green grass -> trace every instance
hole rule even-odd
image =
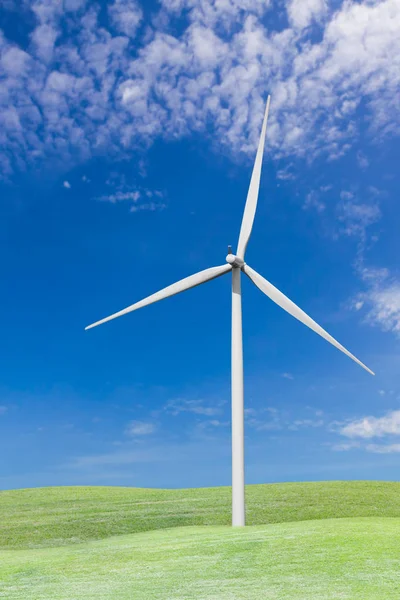
[[[82,599],[127,600],[258,600],[266,599],[323,600],[395,600],[400,597],[400,482],[325,482],[248,486],[246,491],[248,527],[231,529],[230,525],[230,487],[189,490],[154,490],[98,487],[48,488],[0,492],[0,597],[9,600],[78,600]]]
[[[177,490],[165,490],[115,487],[55,487],[0,492],[0,548],[29,548],[62,545],[106,538],[111,536],[174,527],[194,525],[229,525],[231,518],[231,491],[229,487]],[[257,525],[302,520],[369,516],[400,517],[400,482],[349,481],[343,482],[290,483],[246,486],[247,520],[248,525]]]
[[[163,600],[261,600],[265,599],[316,600],[344,599],[371,600],[395,600],[400,597],[400,519],[367,518],[298,522],[258,526],[240,530],[222,527],[201,527],[172,529],[115,537],[105,540],[52,549],[0,551],[1,569],[0,596],[12,600],[71,600],[76,599]]]

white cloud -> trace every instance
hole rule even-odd
[[[175,416],[181,414],[179,413],[187,412],[200,415],[208,416],[212,416],[217,415],[221,413],[220,403],[216,406],[206,406],[202,400],[196,400],[176,399],[168,402],[165,407],[165,410]]]
[[[82,8],[84,7],[87,2],[87,0],[64,0],[64,4],[65,10],[69,12],[72,11],[77,11]]]
[[[294,430],[305,427],[320,427],[324,425],[324,420],[322,419],[295,419],[288,427],[289,429]]]
[[[400,453],[400,443],[396,444],[390,444],[386,445],[370,444],[366,445],[366,450],[370,452],[383,454],[394,453]]]
[[[400,410],[396,410],[387,413],[385,416],[381,417],[368,416],[361,419],[352,421],[339,429],[339,434],[352,438],[364,438],[381,437],[389,435],[400,435]]]
[[[129,211],[133,213],[143,211],[148,211],[152,212],[162,210],[166,208],[166,204],[161,201],[164,197],[164,193],[158,190],[140,189],[136,189],[127,191],[123,183],[118,190],[112,193],[97,197],[98,201],[114,204],[122,202],[127,202],[131,203]],[[106,183],[112,184],[114,182],[110,181]]]
[[[391,275],[388,269],[382,268],[365,267],[365,260],[366,250],[380,238],[372,226],[379,222],[381,218],[380,199],[385,193],[373,187],[368,187],[363,195],[364,202],[359,201],[358,195],[354,191],[344,190],[340,193],[340,200],[336,207],[338,220],[341,225],[339,230],[340,234],[354,237],[357,241],[357,251],[354,265],[356,273],[363,283],[365,291],[359,293],[348,302],[349,308],[363,314],[363,321],[375,326],[379,326],[382,330],[400,333],[400,283]]]
[[[333,186],[331,185],[324,185],[310,191],[307,195],[302,207],[305,211],[306,210],[312,209],[321,214],[325,211],[326,207],[326,201],[321,199],[322,195],[331,190]]]
[[[64,181],[63,184],[64,188],[69,189],[71,188],[71,184],[67,181]]]
[[[355,302],[354,300],[353,306],[354,310],[359,311],[364,305],[364,301],[362,300],[356,300]]]
[[[163,0],[159,15],[161,24],[156,32],[148,21],[141,39],[136,38],[142,10],[134,0],[118,0],[108,6],[108,23],[96,1],[87,4],[79,0],[57,3],[46,0],[36,0],[30,4],[37,20],[28,45],[24,50],[0,33],[2,88],[0,94],[0,164],[6,177],[30,166],[66,169],[95,155],[106,155],[112,160],[149,145],[157,138],[174,139],[197,132],[207,135],[215,148],[222,146],[234,156],[254,155],[262,118],[266,93],[271,92],[272,98],[267,151],[278,157],[291,155],[311,158],[323,152],[333,159],[344,154],[357,138],[360,123],[357,112],[361,100],[370,136],[378,140],[399,133],[400,41],[397,24],[400,18],[399,0],[362,3],[346,1],[330,16],[323,0],[294,0],[287,4],[290,26],[280,31],[265,25],[264,15],[276,5],[264,0]],[[319,23],[321,34],[317,39],[302,29],[315,21]],[[186,13],[178,34],[168,16]],[[61,35],[67,26],[75,35]]]
[[[369,166],[369,161],[367,157],[360,151],[357,154],[357,160],[360,167],[360,168],[365,169]]]
[[[209,420],[210,425],[214,427],[229,426],[229,421],[226,422],[222,422],[218,420],[213,419],[215,420]]]
[[[224,427],[229,427],[230,425],[230,421],[222,421],[215,419],[211,419],[213,420],[205,420],[201,421],[196,424],[196,430],[202,431],[207,430]]]
[[[133,191],[126,192],[118,191],[112,194],[105,195],[97,197],[97,200],[114,204],[120,202],[128,200],[128,201],[137,202],[141,196],[141,192],[137,190]]]
[[[155,424],[148,422],[136,421],[134,420],[129,423],[126,430],[126,434],[130,436],[142,436],[152,434],[155,430]]]
[[[50,63],[53,57],[54,45],[59,34],[59,30],[46,23],[38,26],[33,32],[31,37],[33,48],[33,54],[38,58],[45,63]]]
[[[195,22],[199,22],[209,27],[213,28],[219,25],[229,29],[235,23],[241,20],[244,15],[252,14],[261,17],[272,6],[270,0],[160,0],[163,6],[168,12],[179,13],[185,9],[189,11],[189,18]]]
[[[272,407],[268,407],[263,409],[258,410],[251,408],[245,410],[246,424],[257,431],[281,430],[286,429],[292,431],[296,431],[303,428],[314,428],[324,426],[324,421],[321,417],[323,413],[320,410],[315,412],[317,418],[294,418],[286,411],[281,411]],[[269,413],[267,421],[264,416],[265,412]]]
[[[331,444],[332,451],[347,451],[355,449],[377,454],[388,454],[400,452],[400,444],[397,440],[393,443],[371,443],[367,441],[373,438],[381,438],[394,437],[398,439],[400,435],[400,410],[388,411],[383,417],[368,416],[345,423],[335,422],[331,423],[331,430],[344,436],[351,439],[348,441]]]
[[[327,13],[327,0],[290,0],[287,5],[287,8],[289,20],[293,27],[300,29],[303,29],[311,24],[313,20],[319,22]]]
[[[307,194],[307,195],[304,203],[302,208],[305,210],[309,209],[313,209],[320,213],[324,211],[326,207],[325,203],[321,200],[319,195],[316,191],[312,191]]]
[[[276,418],[266,421],[256,418],[251,418],[247,419],[246,425],[251,427],[257,431],[263,431],[278,430],[282,429],[282,424],[278,418]]]
[[[111,22],[119,33],[123,33],[129,37],[135,37],[139,25],[142,19],[142,11],[138,3],[134,0],[114,0],[114,3],[108,5],[108,12]]]
[[[293,380],[294,378],[293,374],[287,373],[286,372],[282,374],[282,377],[286,379]]]
[[[211,29],[201,26],[195,25],[189,29],[188,35],[189,35],[188,43],[192,49],[194,60],[198,62],[201,67],[205,69],[210,68],[215,68],[220,62],[224,60],[226,55],[229,51],[229,46],[222,41]]]
[[[294,180],[295,178],[294,174],[290,172],[290,171],[286,169],[282,169],[277,172],[277,179],[284,180]]]
[[[369,452],[379,454],[383,454],[400,453],[400,443],[388,444],[365,444],[355,441],[352,442],[334,444],[330,447],[334,451],[348,451],[356,449],[360,449]]]
[[[162,210],[166,207],[166,205],[162,203],[150,202],[145,202],[145,203],[138,205],[132,205],[130,208],[130,212],[134,213],[137,212],[146,211],[153,212],[157,211]]]
[[[343,223],[343,228],[342,232],[348,235],[356,236],[365,241],[366,228],[379,221],[381,217],[381,212],[377,201],[374,197],[370,203],[361,202],[356,198],[354,193],[347,191],[342,191],[340,195],[341,201],[338,205],[339,220]]]
[[[400,282],[390,274],[387,269],[377,269],[362,267],[360,270],[361,277],[367,287],[367,291],[360,293],[352,302],[352,307],[358,310],[365,309],[364,321],[374,326],[378,326],[384,331],[390,331],[400,335]]]
[[[333,444],[330,448],[334,451],[348,451],[356,448],[360,448],[361,445],[360,442],[343,442],[341,443]]]
[[[114,453],[82,456],[74,458],[67,466],[73,468],[92,468],[98,466],[116,466],[145,463],[151,463],[168,460],[167,456],[162,453],[158,452],[153,449],[136,450],[128,449],[124,449],[123,451]]]
[[[366,320],[373,325],[378,325],[385,331],[391,331],[400,334],[400,283],[394,282],[381,287],[373,289],[364,296],[366,300],[371,307],[366,316]]]

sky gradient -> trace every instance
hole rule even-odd
[[[400,70],[399,3],[393,0],[359,2],[223,0],[163,0],[158,3],[32,0],[6,0],[0,9],[0,327],[2,342],[0,349],[0,489],[54,485],[128,485],[144,487],[192,487],[230,484],[230,277],[224,277],[86,332],[83,327],[199,270],[224,263],[228,244],[235,250],[267,95],[272,97],[258,208],[245,260],[282,291],[377,374],[374,378],[315,334],[273,304],[244,277],[242,285],[244,337],[247,483],[336,479],[398,479],[400,448],[400,315],[399,234]]]

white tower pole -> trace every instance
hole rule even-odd
[[[244,452],[244,399],[243,376],[242,318],[241,293],[241,267],[234,267],[232,270],[232,308],[231,373],[232,429],[232,526],[245,526],[245,521]]]

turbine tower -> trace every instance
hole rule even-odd
[[[284,310],[314,331],[357,363],[372,375],[375,374],[338,342],[294,303],[268,281],[244,262],[246,249],[252,230],[257,204],[270,101],[270,95],[268,97],[259,143],[249,188],[240,233],[236,255],[232,253],[229,246],[226,264],[206,269],[183,279],[118,312],[96,322],[85,328],[89,329],[148,305],[202,284],[230,272],[232,276],[232,316],[231,349],[232,454],[232,526],[245,526],[245,491],[244,468],[244,401],[243,378],[242,321],[241,288],[241,275],[243,271],[261,291]]]

